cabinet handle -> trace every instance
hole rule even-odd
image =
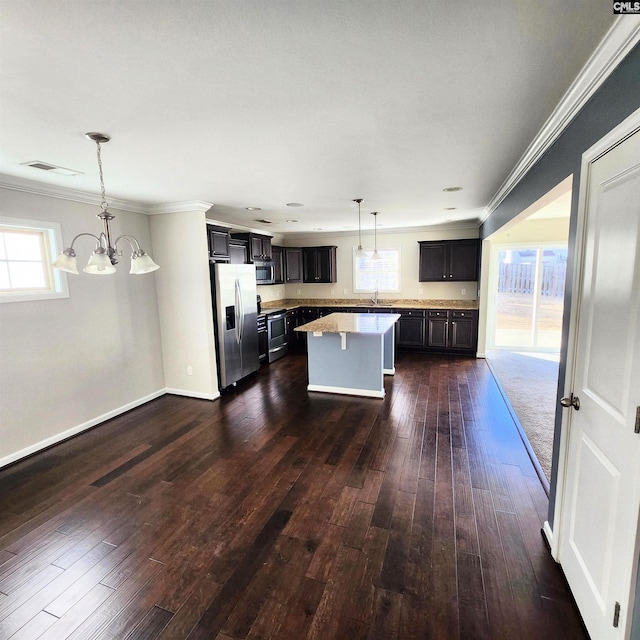
[[[450,274],[449,277],[452,278],[452,274]]]

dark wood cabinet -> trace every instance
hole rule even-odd
[[[243,240],[247,242],[248,249],[247,262],[252,263],[258,261],[268,261],[272,260],[272,242],[271,237],[252,233],[236,233],[231,235],[233,239]]]
[[[229,251],[230,263],[235,264],[243,264],[247,263],[247,242],[242,240],[231,238],[229,242]]]
[[[284,251],[283,247],[276,246],[272,246],[272,257],[274,268],[274,280],[273,284],[283,284],[285,281],[285,274]]]
[[[425,241],[420,241],[419,262],[419,278],[420,282],[463,281],[476,281],[478,277],[478,271],[480,243],[476,238],[467,240]]]
[[[305,247],[302,249],[303,265],[303,283],[333,283],[337,282],[336,257],[336,246],[322,246],[318,247]]]
[[[285,283],[299,283],[303,282],[303,263],[302,254],[303,250],[300,248],[284,248],[284,275]]]
[[[452,350],[471,351],[475,352],[477,348],[477,331],[478,323],[477,312],[471,311],[459,311],[453,310],[451,313],[451,331],[450,346]]]
[[[228,229],[211,225],[207,225],[208,243],[209,258],[214,261],[227,262],[230,260],[229,247],[230,234]]]
[[[428,311],[427,328],[426,342],[425,346],[435,349],[447,349],[449,341],[449,311],[443,310],[437,311]]]
[[[425,333],[425,310],[407,309],[394,310],[389,310],[401,316],[396,325],[396,345],[402,347],[421,347],[424,345]]]
[[[268,333],[266,316],[261,314],[257,316],[258,341],[259,361],[262,363],[267,361],[268,357]]]

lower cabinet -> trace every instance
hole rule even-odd
[[[478,315],[476,310],[458,310],[446,309],[432,310],[400,309],[395,311],[401,315],[396,329],[396,345],[398,349],[446,353],[475,354],[477,349],[477,331]]]
[[[268,334],[266,317],[263,315],[258,315],[257,319],[258,337],[259,361],[262,363],[266,362],[268,357]]]
[[[400,318],[397,323],[396,328],[396,345],[399,347],[423,347],[425,339],[425,311],[413,309],[399,309],[394,311],[400,314]]]

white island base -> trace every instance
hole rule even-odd
[[[309,391],[314,391],[381,398],[385,397],[384,376],[395,374],[394,324],[401,317],[397,314],[381,314],[369,313],[363,314],[335,313],[296,328],[296,331],[306,331],[307,337]]]

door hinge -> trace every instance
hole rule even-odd
[[[617,628],[619,626],[620,610],[620,603],[616,601],[614,608],[613,628]]]
[[[634,432],[637,434],[640,434],[640,406],[638,406],[636,412],[636,416]]]

